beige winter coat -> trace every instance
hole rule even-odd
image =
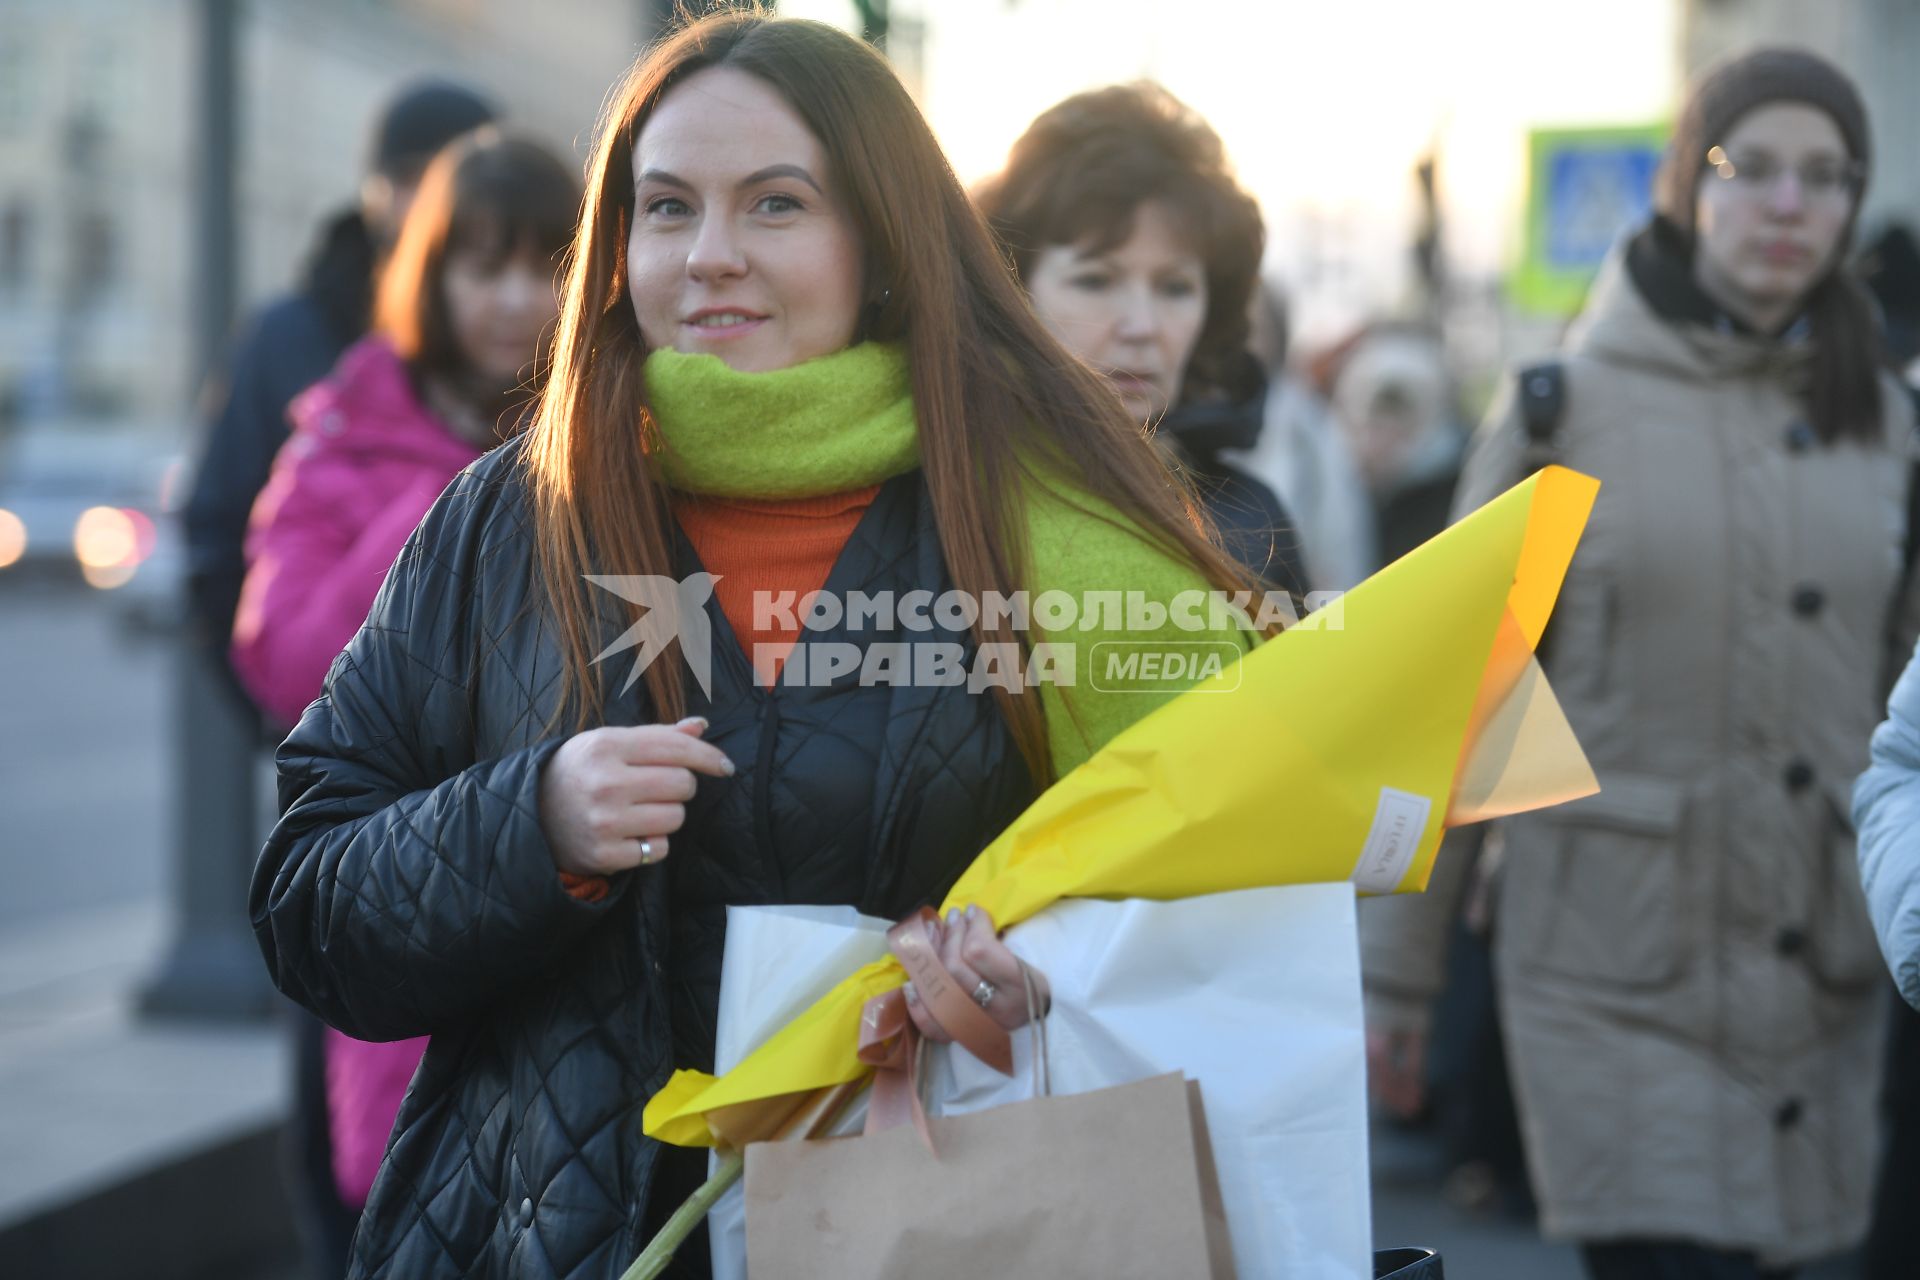
[[[1804,349],[1667,323],[1652,312],[1617,259],[1603,274],[1564,354],[1567,404],[1556,437],[1559,459],[1603,483],[1547,638],[1546,670],[1604,788],[1598,797],[1497,824],[1494,935],[1500,1003],[1533,1179],[1549,1236],[1587,1240],[1653,1237],[1758,1252],[1764,1264],[1786,1264],[1846,1247],[1864,1234],[1875,1162],[1875,1112],[1886,979],[1862,898],[1845,812],[1876,721],[1888,612],[1897,586],[1913,414],[1891,379],[1885,388],[1886,444],[1821,446],[1791,390],[1806,371]],[[1461,870],[1450,846],[1435,893],[1368,904],[1363,912],[1371,1012],[1404,1017],[1439,985],[1443,931]],[[1512,395],[1475,440],[1455,512],[1471,510],[1515,482],[1523,466],[1523,432]]]

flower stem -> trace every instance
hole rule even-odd
[[[713,1174],[674,1214],[623,1275],[620,1280],[654,1280],[662,1274],[679,1247],[724,1194],[743,1176],[745,1140],[741,1140],[740,1148],[723,1155]],[[821,1137],[831,1130],[847,1112],[854,1098],[867,1083],[864,1078],[813,1091],[803,1097],[761,1140],[795,1141]]]
[[[738,1151],[723,1157],[714,1173],[674,1214],[623,1275],[620,1280],[655,1280],[663,1274],[678,1248],[713,1207],[717,1201],[743,1174],[745,1157]]]

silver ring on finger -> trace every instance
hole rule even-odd
[[[651,839],[640,839],[639,848],[640,860],[642,864],[652,864],[655,860],[655,854]]]
[[[972,998],[983,1009],[989,1007],[992,1001],[998,994],[997,988],[989,982],[983,979],[978,984],[972,994]]]

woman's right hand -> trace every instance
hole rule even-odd
[[[558,871],[582,877],[602,876],[662,860],[667,853],[668,836],[685,822],[685,804],[696,794],[696,772],[722,778],[735,774],[735,765],[717,748],[699,738],[708,726],[706,720],[694,716],[673,725],[611,726],[584,731],[568,739],[546,764],[539,790],[540,819]]]

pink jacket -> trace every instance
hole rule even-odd
[[[331,662],[362,624],[379,587],[406,539],[454,475],[478,457],[480,451],[457,437],[419,402],[403,364],[383,339],[373,335],[346,350],[330,377],[297,397],[288,410],[294,427],[252,512],[246,550],[249,567],[235,620],[231,655],[236,672],[262,709],[289,726],[319,694]]]
[[[248,691],[269,714],[290,726],[319,694],[331,662],[357,631],[406,539],[451,479],[480,455],[419,403],[402,362],[381,337],[366,338],[344,353],[331,376],[298,397],[288,409],[294,427],[252,512],[247,545],[248,570],[235,622],[231,659]],[[428,1042],[425,1037],[379,1044],[361,1042],[329,1029],[325,1041],[327,1103],[335,1180],[343,1203],[356,1210],[364,1205],[403,1097]]]

